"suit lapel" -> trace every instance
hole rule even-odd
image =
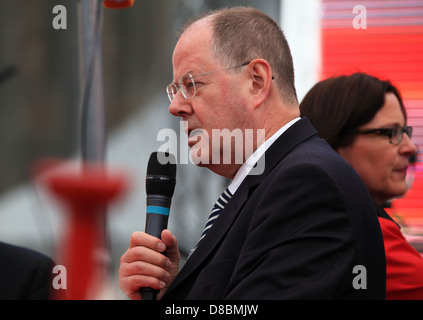
[[[248,175],[222,211],[220,215],[199,246],[187,261],[169,289],[168,292],[172,291],[200,266],[220,243],[241,211],[250,194],[255,188],[281,160],[288,153],[296,146],[316,133],[315,129],[311,125],[307,119],[303,118],[289,128],[282,136],[278,138],[266,152],[264,173],[257,175]]]
[[[222,211],[210,230],[208,231],[207,235],[201,242],[199,246],[190,257],[185,264],[171,286],[168,291],[171,291],[181,283],[203,263],[224,237],[241,210],[240,210],[248,198],[248,193],[249,189],[246,183],[241,185],[232,197],[231,199]]]
[[[317,134],[317,132],[306,117],[305,117],[295,123],[284,132],[269,148],[264,155],[265,167],[263,174],[259,175],[248,175],[246,179],[251,186],[252,186],[261,182],[263,178],[267,176],[270,172],[289,152],[304,141],[308,139],[312,136]],[[263,159],[258,160],[263,162]]]

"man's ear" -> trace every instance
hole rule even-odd
[[[265,101],[269,94],[271,89],[273,76],[271,67],[267,61],[263,59],[256,59],[251,61],[249,65],[250,77],[251,83],[250,92],[254,100],[254,105],[257,107],[261,105]]]

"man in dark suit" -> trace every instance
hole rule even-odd
[[[22,247],[0,242],[0,300],[43,300],[52,298],[51,294],[53,290],[52,283],[52,271],[54,264],[50,258],[38,252]]]
[[[42,300],[52,298],[51,294],[52,284],[52,270],[54,263],[50,258],[33,250],[5,243],[0,241],[0,300]],[[10,66],[0,71],[0,83],[6,80],[16,73],[16,66]]]
[[[180,256],[176,239],[168,229],[163,231],[161,240],[141,232],[133,232],[129,249],[122,255],[119,276],[121,289],[132,299],[140,298],[139,287],[150,287],[161,290],[158,297],[164,299],[383,299],[385,295],[385,262],[383,241],[374,206],[365,186],[353,169],[334,152],[325,141],[319,138],[307,119],[300,119],[294,84],[292,60],[287,42],[276,23],[258,10],[250,8],[233,8],[210,13],[190,22],[185,28],[175,48],[173,56],[174,82],[166,88],[171,101],[170,112],[186,121],[186,129],[191,149],[199,164],[233,181],[220,201],[221,210],[217,216],[211,216],[207,234],[202,238],[179,273]],[[265,142],[256,141],[250,151],[245,147],[242,164],[235,161],[237,150],[234,145],[213,145],[213,132],[225,129],[232,132],[240,129],[245,140],[249,128],[257,133],[264,129]],[[230,152],[232,161],[228,164],[223,161],[225,152]]]

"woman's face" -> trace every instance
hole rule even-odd
[[[373,199],[376,203],[381,204],[389,199],[403,195],[408,189],[406,178],[407,170],[409,162],[409,157],[417,152],[416,146],[407,135],[403,132],[402,140],[398,145],[392,144],[388,136],[374,133],[370,134],[357,134],[352,144],[348,146],[338,148],[337,152],[352,165],[367,186]],[[370,122],[358,128],[359,131],[383,128],[390,128],[396,125],[403,127],[406,125],[404,117],[397,97],[392,93],[387,93],[385,97],[385,104],[376,114]]]

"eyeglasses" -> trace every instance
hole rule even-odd
[[[413,127],[409,126],[402,127],[398,125],[396,125],[391,128],[383,128],[364,130],[363,131],[355,130],[349,133],[354,134],[375,134],[379,135],[388,136],[390,139],[390,143],[396,145],[400,144],[402,140],[404,132],[410,139],[412,136]]]
[[[221,69],[193,76],[189,73],[184,74],[183,76],[179,78],[178,83],[170,83],[166,88],[166,92],[171,103],[176,95],[179,89],[185,99],[189,99],[195,96],[197,90],[196,87],[196,83],[194,80],[194,78],[230,69],[240,67],[247,66],[251,61],[244,63],[240,65],[235,66]]]

